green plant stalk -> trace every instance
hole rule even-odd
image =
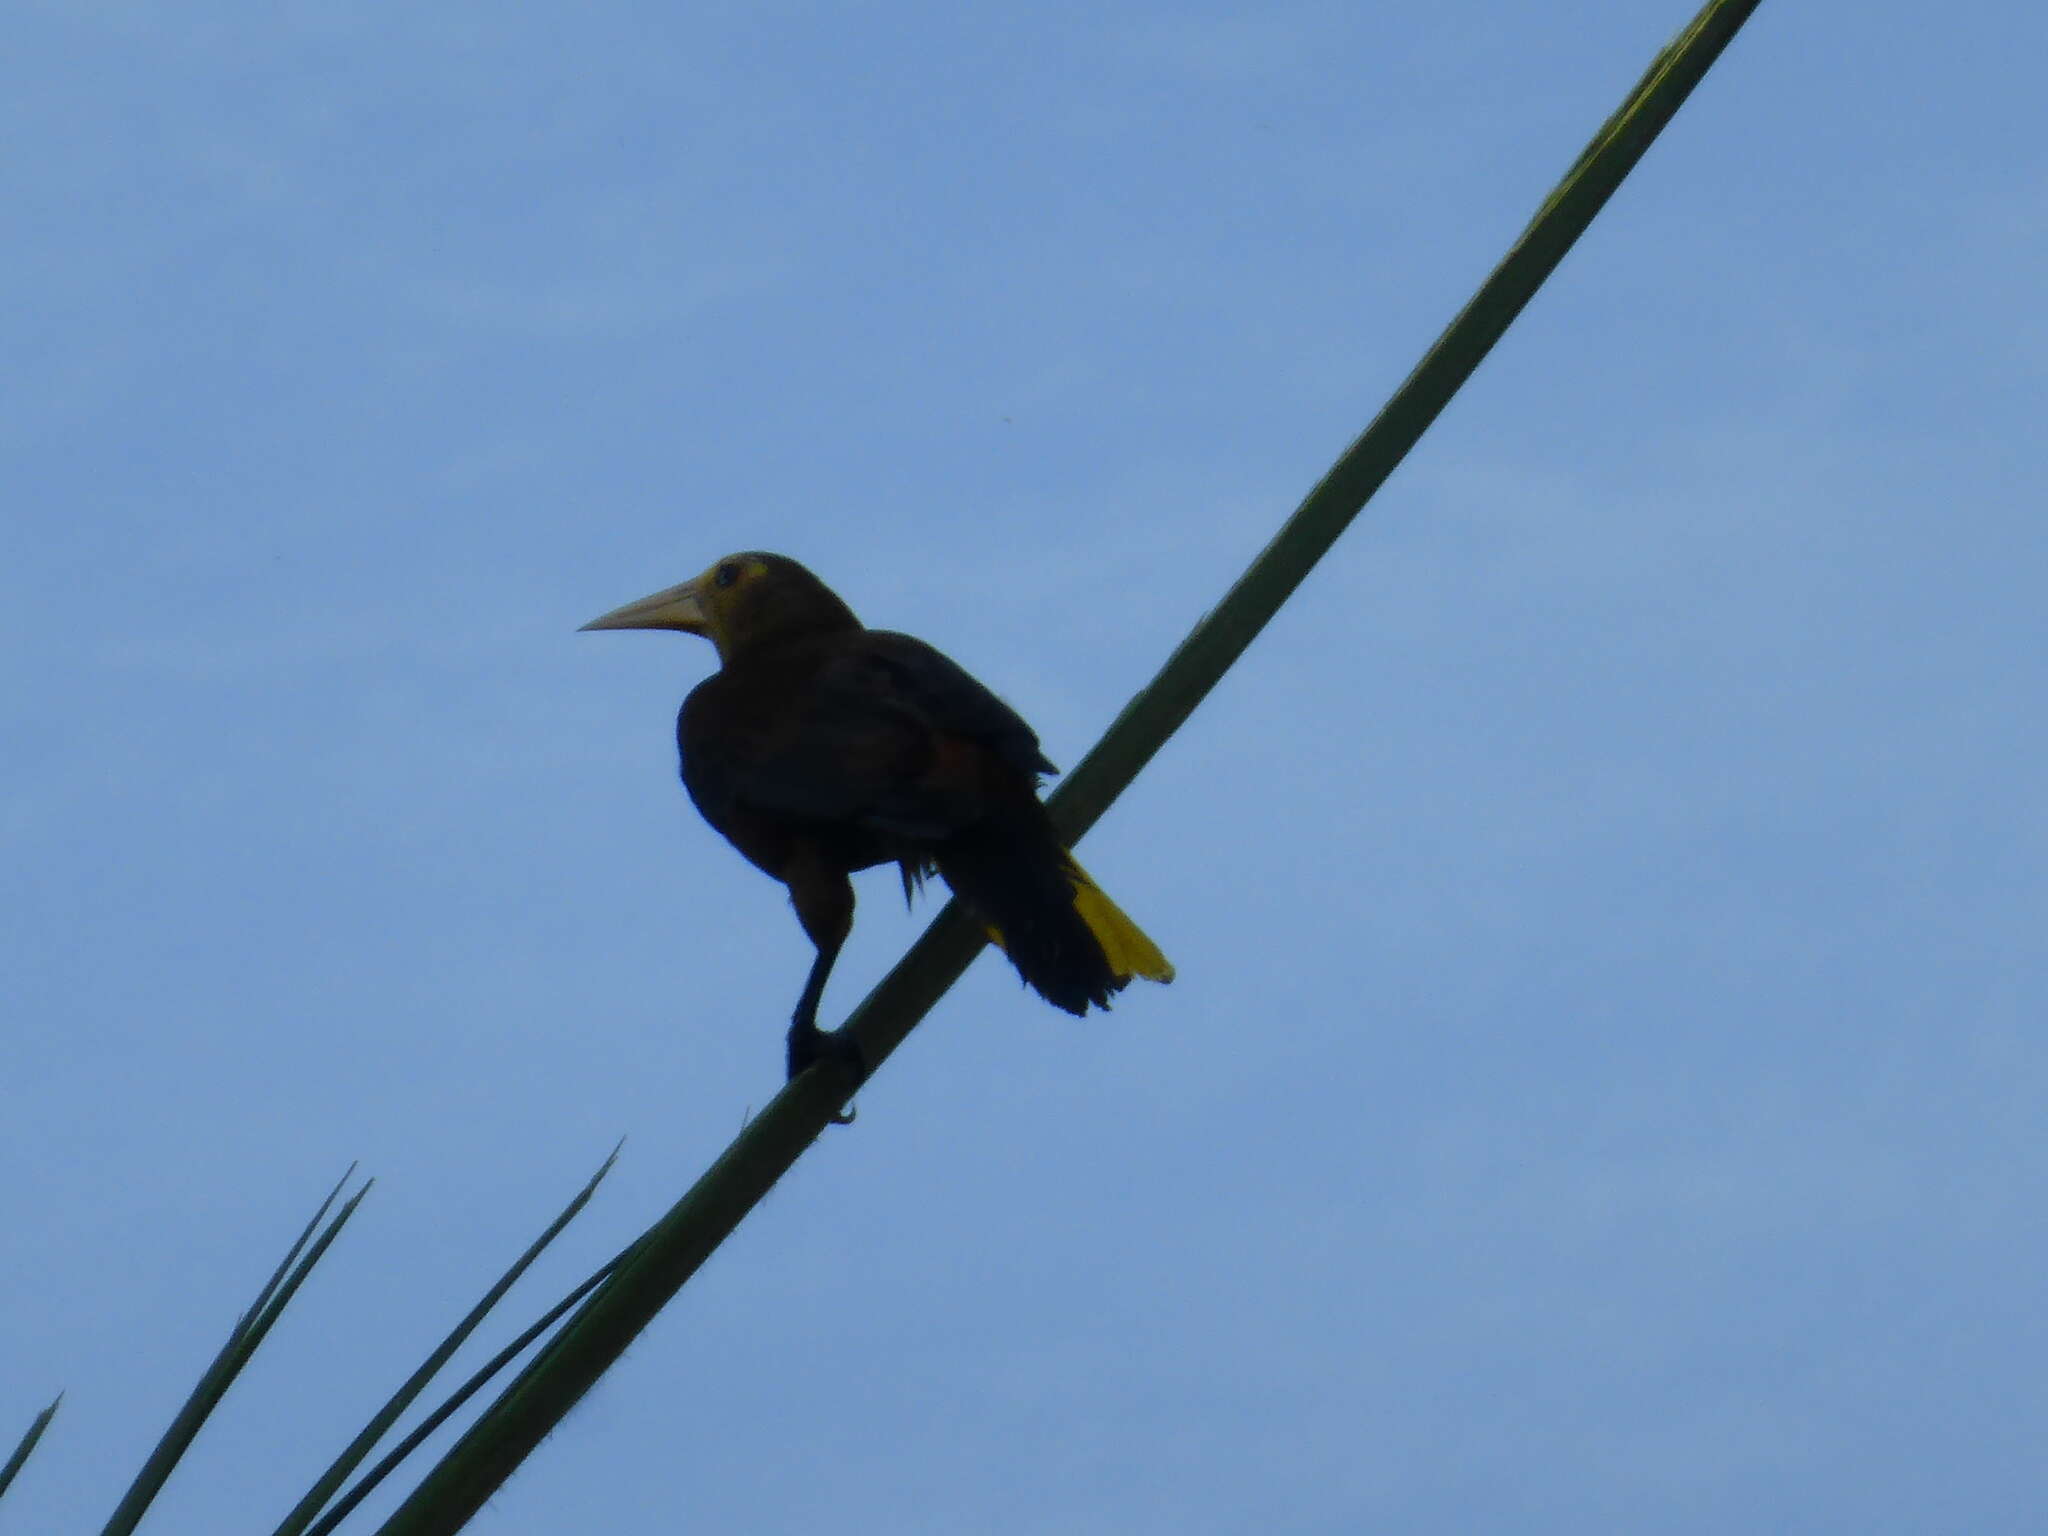
[[[368,1181],[337,1212],[315,1239],[313,1233],[355,1170],[353,1164],[311,1219],[247,1312],[243,1314],[103,1528],[103,1536],[129,1536],[222,1397],[371,1187]]]
[[[618,1158],[617,1147],[559,1214],[399,1388],[284,1519],[274,1536],[301,1536],[330,1499],[535,1260],[587,1204]],[[329,1526],[355,1505],[396,1461],[392,1460],[356,1490],[345,1507],[328,1522]],[[431,1421],[437,1425],[450,1409]]]
[[[328,1536],[387,1476],[500,1371],[608,1278],[637,1244],[637,1240],[567,1294],[468,1378],[449,1398],[431,1412],[309,1528],[304,1536]]]
[[[508,1346],[481,1364],[469,1378],[386,1454],[305,1531],[305,1536],[327,1536],[398,1467],[431,1436],[501,1371],[525,1353],[527,1346],[557,1324],[568,1310],[606,1281],[634,1246],[629,1245],[527,1327]]]
[[[25,1435],[0,1469],[0,1495],[4,1495],[33,1451],[59,1409],[63,1396],[61,1392],[58,1397],[37,1414]]]
[[[1413,446],[1552,272],[1760,2],[1756,0],[1710,0],[1613,113],[1504,258],[1361,436],[1349,447],[1217,607],[1201,621],[1048,802],[1065,837],[1078,841],[1230,667]],[[424,1536],[458,1530],[543,1439],[829,1123],[851,1084],[824,1066],[786,1086],[641,1242],[636,1251],[471,1427],[382,1527],[383,1536]],[[846,1022],[877,1067],[966,968],[985,941],[978,927],[951,903]]]

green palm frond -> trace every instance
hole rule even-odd
[[[625,1254],[611,1261],[502,1349],[346,1494],[337,1499],[336,1492],[544,1250],[583,1209],[618,1159],[617,1147],[580,1190],[394,1394],[278,1526],[277,1536],[328,1532],[412,1450],[609,1275]],[[215,1409],[372,1186],[369,1180],[335,1210],[336,1202],[356,1171],[353,1164],[323,1201],[237,1322],[103,1527],[103,1536],[123,1536],[135,1530]],[[0,1471],[0,1493],[4,1493],[47,1430],[62,1401],[62,1394],[37,1416]]]
[[[214,1359],[146,1461],[105,1526],[102,1536],[126,1536],[133,1531],[232,1383],[375,1182],[367,1180],[322,1229],[321,1223],[356,1170],[353,1163],[316,1211],[247,1311],[242,1314]]]
[[[26,1433],[0,1469],[0,1495],[4,1495],[55,1416],[62,1402],[61,1394],[37,1414]]]
[[[574,1302],[565,1299],[489,1362],[339,1500],[334,1497],[346,1481],[536,1259],[587,1204],[618,1159],[618,1146],[546,1229],[540,1234],[400,1387],[278,1526],[274,1536],[325,1536],[421,1442],[557,1319]],[[609,1264],[571,1295],[577,1300],[611,1271]],[[321,1515],[331,1499],[335,1506]]]

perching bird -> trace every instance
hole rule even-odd
[[[1036,735],[1011,708],[934,647],[906,635],[869,629],[809,570],[784,556],[750,551],[724,558],[697,578],[607,613],[583,629],[673,629],[710,638],[721,668],[689,693],[676,722],[683,783],[699,812],[751,862],[787,886],[796,914],[817,951],[788,1031],[788,1073],[793,1078],[823,1054],[837,1054],[859,1078],[866,1070],[849,1043],[815,1025],[824,984],[851,926],[855,902],[850,872],[892,861],[900,865],[906,896],[934,868],[983,922],[1029,984],[1054,1005],[1078,1015],[1102,1006],[1134,976],[1170,982],[1174,970],[1149,938],[1091,882],[1061,843],[1037,794],[1039,774],[1057,772],[1040,752]]]

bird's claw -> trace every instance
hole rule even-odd
[[[837,1063],[851,1078],[856,1089],[867,1078],[868,1068],[859,1044],[843,1029],[823,1032],[811,1021],[800,1019],[792,1024],[787,1041],[787,1077],[792,1082],[812,1066],[824,1062]],[[850,1108],[842,1108],[833,1114],[831,1124],[852,1125],[858,1113]]]

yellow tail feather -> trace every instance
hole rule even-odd
[[[1154,942],[1097,886],[1069,852],[1063,861],[1074,886],[1074,907],[1103,949],[1119,989],[1135,976],[1164,984],[1175,980],[1175,970]],[[1007,949],[1001,930],[984,921],[984,932],[997,947]]]
[[[1120,987],[1134,976],[1161,983],[1172,982],[1176,973],[1157,946],[1093,881],[1069,854],[1065,862],[1074,883],[1074,907],[1100,944]]]

